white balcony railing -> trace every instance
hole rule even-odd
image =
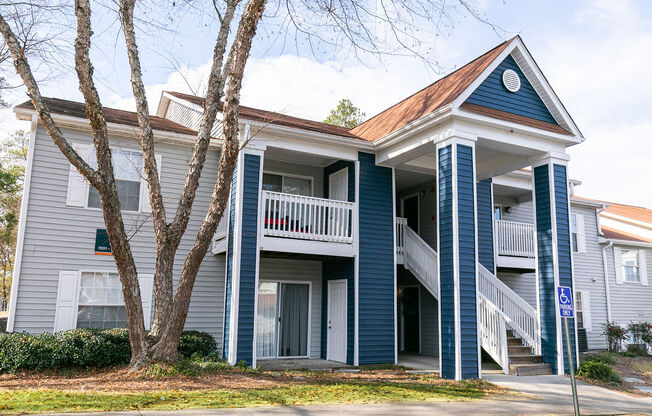
[[[505,374],[509,374],[509,362],[507,341],[505,321],[506,317],[500,310],[483,296],[478,296],[479,309],[479,320],[478,318],[481,345],[490,356],[502,367]]]
[[[282,193],[267,191],[262,191],[263,207],[262,229],[265,236],[332,242],[343,243],[352,243],[352,227],[354,203],[342,201]]]
[[[494,230],[495,230],[496,248],[498,255],[532,258],[535,258],[534,229],[534,225],[532,224],[500,220],[496,220]]]

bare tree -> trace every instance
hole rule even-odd
[[[0,14],[0,32],[13,59],[15,70],[22,80],[39,118],[56,145],[69,161],[99,193],[107,232],[122,285],[132,352],[131,367],[138,368],[153,359],[176,360],[179,340],[186,318],[193,287],[199,268],[226,207],[235,164],[241,147],[238,131],[239,98],[245,67],[255,35],[267,5],[271,12],[264,18],[280,23],[274,31],[279,36],[293,36],[298,46],[300,37],[314,47],[315,43],[340,47],[347,45],[359,53],[424,55],[419,49],[420,35],[411,29],[418,20],[434,21],[436,27],[449,18],[452,9],[442,0],[423,0],[403,1],[393,0],[341,1],[281,0],[272,1],[262,0],[212,0],[214,21],[219,27],[213,50],[211,69],[208,78],[202,116],[185,180],[173,215],[167,213],[161,193],[154,141],[135,30],[135,0],[119,0],[118,12],[130,67],[131,85],[136,104],[145,178],[148,185],[156,245],[154,288],[155,307],[150,337],[146,336],[137,270],[124,224],[116,189],[106,119],[95,83],[90,53],[92,32],[90,0],[75,0],[76,37],[74,44],[74,62],[80,89],[84,98],[97,160],[97,168],[92,167],[76,153],[53,119],[28,62],[25,44],[16,33],[24,16]],[[173,271],[175,256],[182,237],[186,232],[201,174],[205,163],[213,126],[220,109],[222,113],[222,142],[218,173],[208,210],[182,267],[175,294],[173,292]],[[381,48],[381,38],[388,34],[394,41],[394,48]],[[458,0],[456,6],[477,13],[466,0]],[[194,5],[191,0],[182,0],[183,4]],[[236,29],[234,36],[229,36],[232,26]]]

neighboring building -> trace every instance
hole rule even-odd
[[[246,107],[240,107],[240,140],[248,140],[251,132],[257,132],[239,156],[228,209],[197,278],[186,327],[213,333],[224,356],[231,364],[242,360],[255,367],[262,359],[322,358],[356,365],[397,362],[403,352],[437,357],[443,378],[479,378],[482,348],[507,371],[518,373],[563,373],[568,370],[556,300],[557,286],[574,287],[567,147],[583,142],[583,137],[518,36],[502,44],[351,130]],[[8,326],[10,330],[37,332],[94,326],[111,327],[125,324],[119,281],[107,246],[97,196],[52,143],[29,102],[15,108],[18,118],[33,121]],[[150,318],[154,246],[145,186],[142,178],[136,114],[106,108],[122,207],[142,285],[145,316]],[[202,98],[166,91],[152,120],[164,198],[172,209],[183,182],[203,104]],[[55,99],[46,99],[56,121],[77,150],[92,163],[91,138],[83,104]],[[221,145],[216,139],[210,149],[187,234],[180,247],[176,263],[178,272],[209,202]],[[571,320],[572,341],[577,351],[575,320]],[[518,170],[532,166],[533,174]]]

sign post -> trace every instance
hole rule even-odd
[[[557,290],[559,310],[560,317],[564,320],[565,335],[568,360],[571,381],[574,409],[575,416],[580,416],[577,391],[573,358],[573,354],[569,330],[568,319],[574,317],[574,309],[572,297],[572,292],[571,287],[559,286]]]

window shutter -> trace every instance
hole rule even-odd
[[[153,274],[139,274],[138,277],[141,295],[142,306],[143,312],[143,316],[146,330],[149,330],[151,325],[152,300],[153,294]]]
[[[579,214],[576,215],[577,237],[577,245],[579,253],[586,253],[586,242],[585,229],[584,216]]]
[[[147,213],[151,213],[151,207],[149,197],[149,191],[147,181],[143,173],[141,178],[140,195],[140,200],[141,212]],[[162,162],[162,156],[158,154],[155,157],[157,165],[159,180],[161,176]]]
[[[59,271],[59,277],[58,288],[53,331],[57,332],[76,328],[77,307],[79,287],[79,271]]]
[[[584,327],[588,333],[592,331],[591,311],[590,300],[590,291],[581,291],[583,319]]]
[[[86,180],[72,164],[69,165],[69,177],[66,206],[86,207],[88,195],[88,184]],[[73,148],[83,160],[88,161],[90,158],[91,144],[73,143]]]
[[[644,286],[648,286],[648,280],[646,260],[646,250],[644,249],[639,249],[638,254],[639,272],[641,284]]]
[[[616,282],[618,284],[623,284],[622,266],[621,263],[621,252],[620,248],[617,247],[613,247],[614,259],[614,266]]]

